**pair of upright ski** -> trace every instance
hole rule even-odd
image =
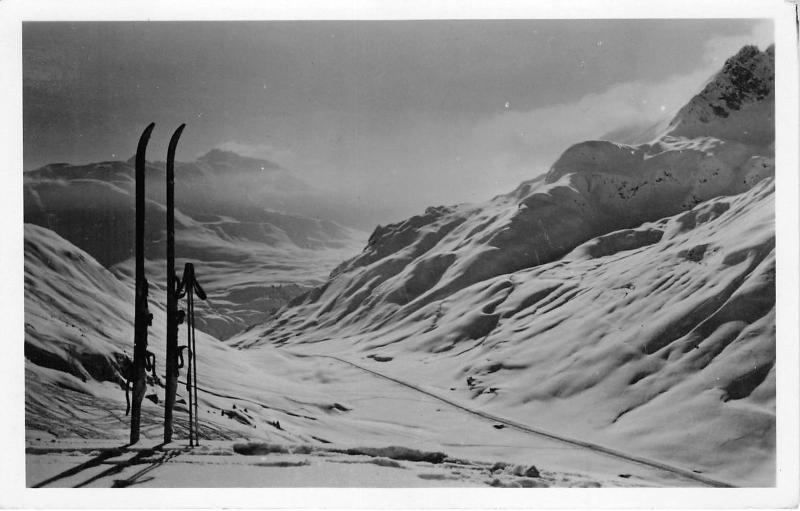
[[[194,295],[201,299],[207,298],[195,277],[194,268],[191,263],[186,263],[183,278],[179,280],[175,272],[174,200],[174,163],[177,144],[185,126],[183,123],[174,133],[169,142],[166,166],[166,210],[167,254],[166,366],[164,428],[164,443],[172,442],[173,431],[173,411],[176,399],[179,371],[183,364],[182,349],[188,348],[189,367],[187,381],[187,388],[190,400],[189,406],[190,420],[189,424],[190,445],[197,444],[198,434],[196,372],[196,346],[194,336]],[[147,351],[148,337],[147,327],[152,323],[152,315],[148,309],[148,297],[149,285],[145,277],[144,264],[145,186],[146,148],[154,127],[152,122],[143,132],[138,143],[135,164],[135,308],[134,331],[134,357],[131,378],[133,385],[131,412],[130,444],[138,442],[140,434],[141,406],[146,386],[146,372],[148,365],[154,368],[154,362],[150,362],[152,355]],[[178,348],[178,327],[182,320],[187,315],[187,346]],[[178,311],[178,299],[187,295],[187,312]]]

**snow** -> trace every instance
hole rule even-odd
[[[46,487],[166,487],[170,488],[193,487],[360,487],[398,488],[495,486],[500,487],[598,487],[599,482],[577,475],[540,471],[534,466],[503,463],[485,463],[459,459],[447,459],[435,462],[404,459],[391,453],[387,456],[297,446],[258,450],[248,454],[237,453],[244,444],[216,441],[194,448],[167,446],[157,449],[151,446],[115,451],[115,447],[71,441],[59,450],[43,447],[30,449],[26,466],[28,482],[32,485],[46,483]],[[615,479],[619,486],[633,486],[645,482],[630,473]],[[186,471],[191,471],[192,478],[186,478]]]

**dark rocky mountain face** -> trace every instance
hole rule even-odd
[[[734,56],[727,60],[721,71],[714,76],[699,94],[680,110],[671,123],[672,135],[689,137],[704,136],[714,136],[728,140],[764,145],[774,141],[774,78],[775,74],[774,45],[770,45],[764,52],[753,46],[745,46]]]

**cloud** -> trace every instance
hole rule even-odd
[[[620,83],[602,92],[586,95],[576,102],[549,106],[522,112],[506,112],[478,124],[475,128],[475,139],[482,142],[483,149],[489,152],[493,146],[498,153],[506,155],[505,160],[510,164],[547,166],[567,147],[573,143],[596,138],[613,130],[628,126],[648,126],[660,121],[677,111],[702,85],[708,75],[704,70],[677,77],[659,83],[635,82]]]
[[[725,60],[734,54],[742,47],[749,44],[754,44],[763,50],[768,46],[774,42],[774,25],[772,20],[764,20],[754,25],[750,34],[745,34],[729,36],[718,36],[710,39],[705,43],[704,48],[703,59],[705,64],[717,68],[721,67]]]
[[[719,70],[725,60],[746,44],[756,44],[763,48],[772,42],[772,23],[766,21],[756,24],[750,34],[713,37],[697,48],[698,66],[693,71],[658,81],[641,80],[622,82],[568,103],[552,104],[529,110],[514,110],[513,101],[507,106],[498,103],[498,113],[483,118],[443,116],[434,112],[402,111],[390,117],[374,119],[363,113],[315,110],[312,117],[293,129],[274,127],[289,144],[269,140],[265,143],[249,144],[230,141],[218,147],[250,156],[268,159],[295,171],[305,180],[324,192],[333,212],[349,207],[348,219],[359,217],[356,223],[365,228],[374,223],[398,220],[421,211],[428,205],[483,201],[494,195],[510,191],[521,182],[545,172],[564,150],[574,143],[597,138],[622,128],[637,130],[668,120]]]
[[[635,81],[619,83],[603,91],[587,95],[572,103],[552,105],[527,111],[508,111],[476,123],[469,146],[478,159],[480,153],[494,155],[485,162],[491,166],[485,169],[505,176],[498,184],[516,180],[528,179],[546,171],[550,164],[571,144],[600,137],[610,132],[627,128],[644,129],[660,122],[667,122],[720,69],[725,60],[747,44],[755,44],[763,49],[773,42],[773,29],[771,20],[755,24],[751,33],[733,36],[720,36],[708,40],[702,48],[702,66],[691,73],[673,76],[660,82]]]
[[[246,157],[261,159],[270,161],[288,169],[292,169],[299,161],[293,151],[286,148],[279,147],[273,144],[266,143],[256,144],[247,144],[235,141],[229,141],[217,145],[215,148],[221,150],[230,151]]]

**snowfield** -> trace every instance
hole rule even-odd
[[[377,228],[361,253],[337,266],[324,283],[295,298],[277,314],[222,341],[206,332],[197,332],[202,446],[188,449],[184,440],[160,447],[165,321],[162,289],[151,289],[150,347],[158,361],[143,406],[143,443],[124,448],[128,425],[123,387],[133,347],[133,285],[120,266],[104,264],[54,231],[32,223],[25,226],[26,477],[29,486],[487,486],[510,487],[591,486],[773,486],[775,482],[775,275],[774,50],[745,47],[685,106],[661,134],[641,145],[592,140],[569,147],[547,173],[482,204],[433,207],[403,222]],[[248,267],[239,281],[235,270],[250,260],[224,256],[224,269],[214,268],[210,287],[223,293],[226,281],[241,286],[265,268]],[[247,250],[254,235],[214,229],[205,218],[192,234],[214,232],[214,247]],[[176,436],[185,440],[188,422],[183,384],[179,387]],[[314,264],[313,252],[292,250],[309,258],[286,267],[300,275]],[[261,295],[262,290],[225,311],[226,319]],[[199,302],[200,315],[219,313]],[[353,240],[353,232],[335,238]]]

